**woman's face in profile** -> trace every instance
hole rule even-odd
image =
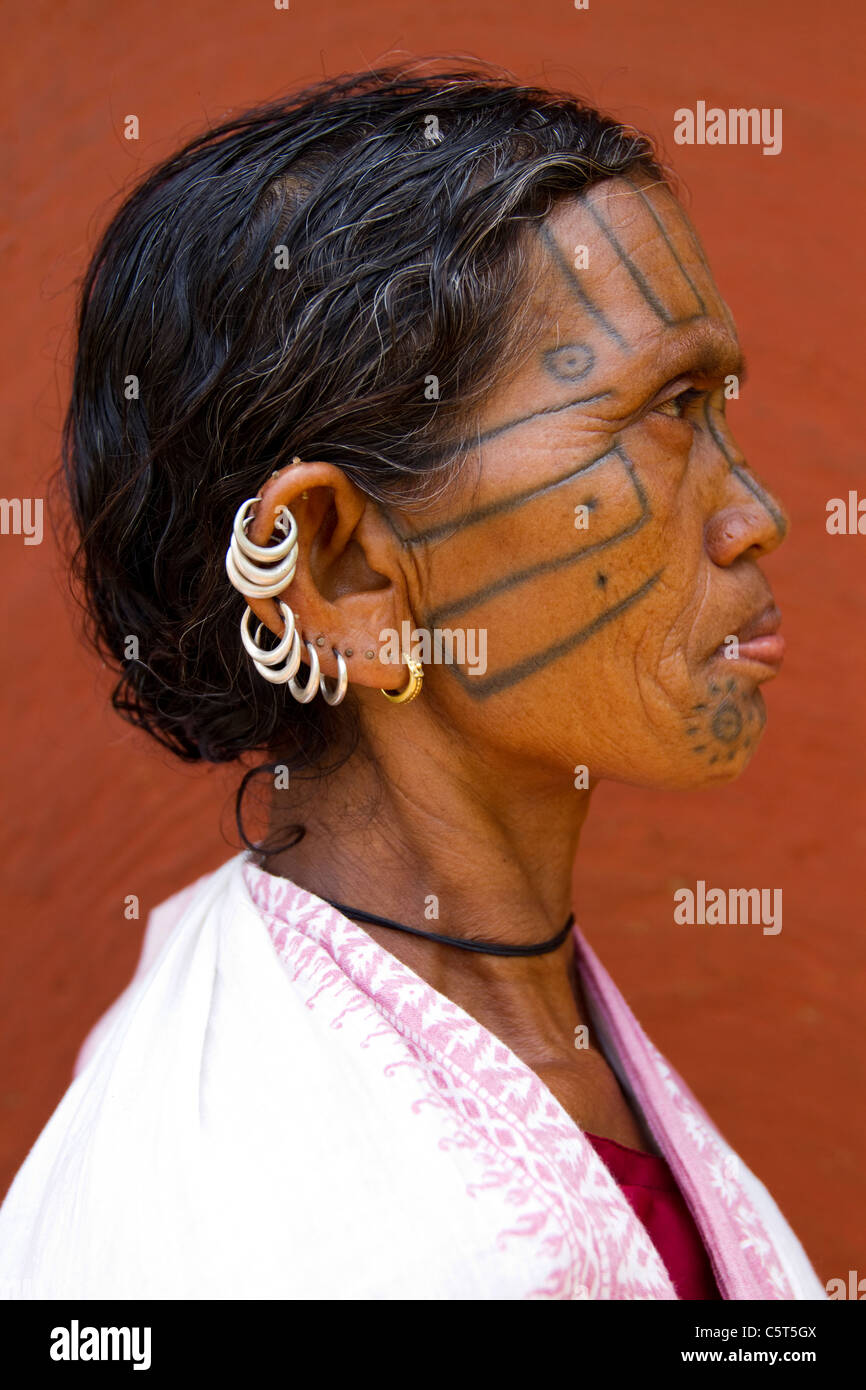
[[[787,522],[778,503],[756,482],[724,419],[726,399],[736,395],[743,372],[736,330],[692,230],[673,195],[661,186],[617,179],[594,186],[583,200],[559,203],[535,236],[528,327],[539,334],[530,356],[488,399],[480,423],[479,449],[451,495],[423,516],[400,521],[414,561],[412,601],[417,625],[430,629],[487,629],[486,670],[441,666],[435,690],[446,715],[467,735],[546,765],[588,765],[590,775],[649,785],[686,787],[732,779],[742,770],[755,749],[765,718],[759,683],[776,673],[781,642],[770,590],[757,562],[782,540]]]

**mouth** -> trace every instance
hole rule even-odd
[[[738,664],[747,663],[765,668],[764,680],[769,672],[776,673],[782,664],[786,642],[779,632],[781,614],[775,603],[771,603],[744,623],[738,629],[728,634],[711,655],[711,660],[721,658],[730,661],[736,660]],[[729,641],[730,635],[737,638],[737,647],[732,649]]]

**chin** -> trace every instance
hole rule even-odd
[[[680,758],[676,761],[665,761],[661,766],[647,767],[644,771],[637,767],[612,779],[634,786],[657,790],[676,791],[690,791],[718,787],[734,782],[745,772],[757,750],[758,739],[753,739],[749,748],[741,746],[717,754],[709,753],[709,758],[685,762]]]

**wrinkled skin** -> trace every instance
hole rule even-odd
[[[332,647],[353,652],[346,663],[372,760],[358,756],[315,791],[297,782],[288,801],[274,800],[274,824],[302,818],[309,832],[299,848],[267,860],[267,867],[320,894],[427,930],[515,943],[547,940],[568,916],[573,859],[593,788],[604,777],[652,787],[687,788],[727,781],[741,773],[754,752],[766,717],[759,685],[775,671],[761,661],[726,659],[719,646],[773,604],[758,561],[780,542],[787,526],[783,510],[746,466],[725,420],[725,383],[743,373],[735,328],[685,216],[670,191],[642,180],[611,180],[556,208],[531,239],[532,295],[525,307],[526,351],[488,398],[478,420],[479,445],[447,496],[422,512],[384,515],[329,464],[303,461],[268,481],[250,535],[265,544],[276,505],[288,503],[300,525],[297,577],[285,594],[307,639],[323,634],[322,671],[336,676]],[[573,1050],[574,1026],[589,1021],[569,942],[554,953],[530,960],[483,957],[371,927],[380,943],[504,1040],[539,1075],[582,1127],[640,1148],[655,1147],[594,1042],[587,1053]],[[428,665],[421,696],[406,706],[390,706],[378,691],[403,685],[406,673],[380,660],[379,634],[406,621],[414,627],[486,629],[488,669],[477,677],[455,665]],[[270,600],[251,605],[276,633],[282,630]],[[439,899],[439,919],[424,919],[429,894]],[[575,788],[575,767],[588,768],[589,789]]]

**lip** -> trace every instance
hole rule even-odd
[[[738,658],[726,657],[724,638],[714,652],[713,657],[722,656],[729,660],[734,659],[758,664],[775,669],[781,667],[785,650],[785,640],[779,632],[782,619],[779,609],[773,602],[748,619],[735,632],[727,634],[736,636],[738,643]]]

